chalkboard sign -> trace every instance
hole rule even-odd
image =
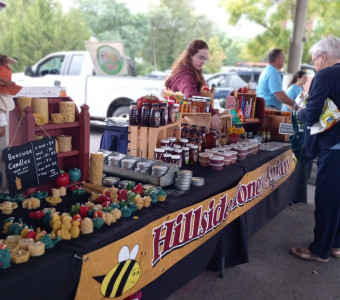
[[[41,140],[26,143],[22,145],[4,149],[2,153],[3,159],[6,165],[6,174],[9,185],[9,194],[15,194],[23,190],[54,180],[59,175],[59,171],[57,153],[55,149],[56,144],[55,137],[47,137]]]

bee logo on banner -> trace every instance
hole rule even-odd
[[[141,268],[139,263],[135,260],[139,250],[139,246],[140,245],[136,244],[130,253],[128,246],[123,246],[120,250],[118,257],[118,264],[113,267],[106,275],[93,277],[101,284],[101,293],[104,297],[109,298],[115,298],[120,296],[133,287],[138,281],[141,275]]]

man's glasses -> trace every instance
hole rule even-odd
[[[201,60],[201,61],[208,62],[209,60],[209,59],[201,55],[197,55],[195,56]]]
[[[317,59],[323,55],[323,53],[321,53],[321,54],[312,59],[311,60],[311,65],[314,65]]]

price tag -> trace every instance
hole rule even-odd
[[[288,123],[280,123],[279,130],[279,134],[282,134],[293,135],[294,133],[293,125]]]

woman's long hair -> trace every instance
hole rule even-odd
[[[293,77],[288,86],[289,88],[293,83],[294,85],[297,81],[297,80],[301,78],[305,75],[306,75],[306,72],[304,71],[300,71],[296,72],[293,76]]]
[[[198,91],[205,84],[205,80],[203,76],[203,71],[195,69],[191,61],[191,57],[197,54],[200,49],[205,49],[209,50],[208,46],[206,42],[202,40],[192,40],[187,47],[174,63],[172,67],[172,71],[171,75],[165,80],[165,85],[168,89],[170,80],[175,77],[184,70],[190,70],[193,74],[196,84]]]

